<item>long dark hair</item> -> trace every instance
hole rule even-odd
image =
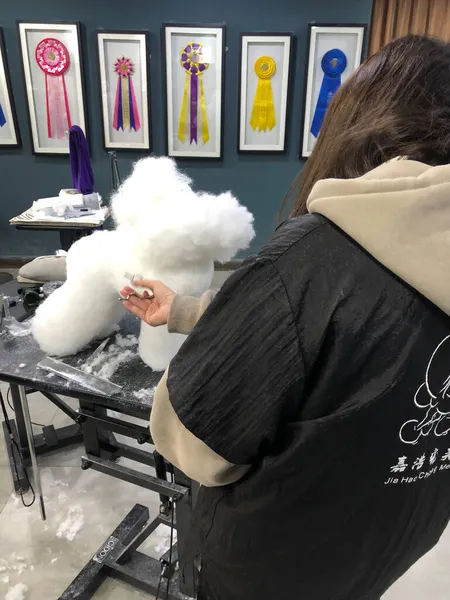
[[[290,205],[294,204],[291,216],[305,215],[307,199],[315,183],[321,179],[330,178],[348,179],[361,176],[386,161],[399,156],[433,165],[450,164],[450,44],[424,36],[409,35],[388,44],[364,63],[340,88],[330,103],[321,131],[311,156],[293,183],[283,203],[282,212]]]

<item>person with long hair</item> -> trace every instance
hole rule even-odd
[[[170,330],[190,334],[160,383],[152,407],[151,432],[156,448],[171,462],[202,485],[194,515],[190,539],[183,550],[200,565],[200,599],[205,600],[379,600],[389,587],[438,542],[449,522],[450,507],[450,201],[450,45],[427,37],[409,36],[393,42],[365,62],[341,87],[331,102],[313,153],[287,196],[295,200],[290,218],[282,224],[259,254],[233,273],[216,296],[210,291],[199,299],[177,296],[161,282],[136,282],[151,289],[154,295],[131,296],[125,307],[154,327],[167,324]]]

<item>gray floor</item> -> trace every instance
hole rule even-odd
[[[42,523],[37,504],[29,508],[23,508],[19,498],[13,492],[3,437],[0,441],[0,598],[7,600],[56,600],[93,554],[136,502],[148,506],[152,515],[158,513],[159,499],[157,495],[132,485],[93,471],[81,471],[80,466],[81,446],[40,458],[42,483],[47,512],[47,521]],[[32,420],[38,423],[62,426],[72,423],[63,413],[56,411],[51,403],[39,394],[29,397]],[[108,582],[95,595],[96,600],[142,599],[150,597],[118,582]],[[153,556],[160,556],[169,546],[169,528],[159,528],[142,549]],[[20,590],[18,584],[25,585],[23,599],[21,595],[8,597],[8,592]],[[77,401],[66,399],[75,406]],[[139,467],[150,473],[150,468]],[[6,386],[2,386],[2,391],[6,392]]]
[[[40,519],[38,507],[24,508],[17,496],[13,494],[3,437],[0,435],[0,600],[56,600],[108,535],[137,501],[149,507],[152,515],[158,511],[159,501],[155,494],[102,474],[80,470],[81,447],[42,457],[40,462],[48,519],[44,524]],[[412,570],[387,593],[384,600],[450,600],[450,529],[435,549],[418,563]],[[70,423],[69,419],[42,396],[36,394],[30,397],[30,407],[33,421],[43,424],[65,425]],[[95,596],[95,600],[144,600],[150,597],[123,584],[111,580],[102,586]],[[150,554],[158,557],[166,550],[168,543],[168,529],[156,532],[142,549]],[[217,284],[226,276],[219,273]]]
[[[40,462],[48,519],[46,523],[41,522],[37,505],[27,509],[22,506],[18,497],[13,492],[3,439],[0,439],[0,598],[7,600],[55,600],[76,575],[108,535],[136,502],[149,506],[152,515],[158,511],[159,500],[155,494],[102,474],[80,470],[81,447],[42,457]],[[385,595],[385,600],[450,600],[450,531],[447,531],[438,547],[424,558]],[[37,394],[30,397],[32,420],[43,424],[50,423],[60,426],[71,423],[67,417],[58,411],[43,397]],[[123,584],[111,580],[102,586],[95,596],[95,600],[144,600],[150,597]],[[156,533],[142,549],[158,557],[168,548],[168,529]],[[23,595],[8,597],[8,592],[20,590],[18,584],[25,586]]]

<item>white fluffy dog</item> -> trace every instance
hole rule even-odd
[[[224,262],[231,259],[236,252],[247,247],[254,236],[253,216],[230,192],[214,195],[194,192],[187,177],[179,172],[171,159],[149,157],[137,162],[132,173],[112,199],[112,208],[116,226],[115,231],[102,231],[81,239],[72,246],[67,255],[67,281],[38,308],[32,325],[33,334],[42,350],[50,355],[63,356],[76,353],[95,339],[106,337],[113,329],[124,313],[118,294],[124,285],[130,285],[124,274],[138,274],[146,279],[161,280],[179,294],[199,296],[210,286],[214,270],[213,261]],[[184,341],[184,336],[168,333],[167,327],[152,328],[142,322],[139,343],[140,356],[154,371],[165,369]]]

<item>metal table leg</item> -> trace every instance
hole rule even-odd
[[[1,405],[3,416],[2,428],[5,441],[5,446],[9,462],[11,474],[15,492],[22,495],[26,493],[29,488],[27,476],[23,463],[21,454],[19,448],[19,438],[15,422],[13,419],[9,419],[3,397],[0,390]],[[19,402],[20,409],[21,411],[21,406]]]
[[[33,476],[35,488],[35,492],[39,497],[41,516],[44,521],[46,520],[45,508],[41,485],[40,474],[38,467],[34,443],[33,432],[27,397],[25,389],[23,386],[19,386],[19,391],[24,420],[24,423],[28,440],[29,451],[33,469]]]
[[[29,454],[26,426],[25,425],[25,420],[22,406],[19,388],[17,385],[10,384],[10,387],[12,404],[14,411],[14,420],[17,428],[18,440],[17,440],[20,452],[24,459],[28,458]]]
[[[196,580],[195,573],[195,567],[193,563],[184,559],[186,542],[190,526],[193,509],[193,504],[197,499],[199,484],[193,481],[191,483],[191,494],[186,496],[180,501],[176,505],[177,533],[179,562],[180,578],[180,592],[191,598],[195,597]],[[175,468],[175,483],[178,483],[181,473]]]

